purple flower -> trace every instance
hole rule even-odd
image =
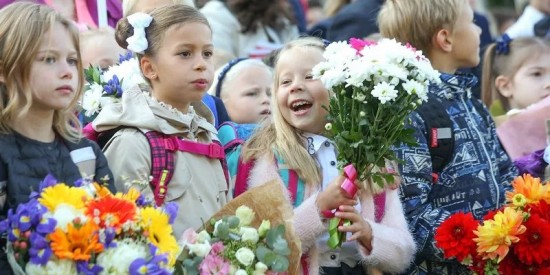
[[[114,75],[112,79],[108,81],[104,88],[106,95],[113,95],[118,98],[120,98],[122,94],[123,91],[122,90],[121,84],[119,79],[118,76]]]
[[[42,217],[40,220],[40,222],[36,227],[36,232],[41,234],[46,235],[53,232],[55,229],[57,222],[55,219],[51,218]]]
[[[116,242],[113,241],[116,235],[116,233],[115,229],[111,227],[107,227],[104,231],[105,238],[102,242],[105,248],[113,248],[117,246]]]
[[[52,255],[52,251],[47,240],[41,235],[35,232],[32,232],[30,238],[30,242],[31,246],[29,250],[30,260],[32,263],[40,265],[45,265],[48,261]]]
[[[43,181],[40,182],[39,187],[39,192],[42,192],[45,188],[53,186],[57,184],[58,182],[58,180],[50,174],[48,174]]]
[[[86,261],[77,261],[77,266],[76,264],[78,274],[92,275],[96,275],[102,272],[103,270],[103,268],[102,267],[98,265],[92,264]]]
[[[127,61],[131,59],[132,59],[133,55],[131,51],[130,53],[129,50],[127,53],[119,55],[119,60],[118,62],[119,64],[125,61]]]
[[[155,275],[167,275],[171,273],[167,270],[162,268],[159,264],[161,262],[165,262],[166,257],[159,261],[159,255],[153,257],[150,261],[146,261],[146,260],[142,258],[134,260],[130,265],[129,270],[130,275],[152,274]]]
[[[164,208],[165,212],[169,215],[169,223],[172,224],[173,224],[174,221],[177,215],[177,214],[179,207],[176,203],[172,202],[166,204]]]
[[[0,233],[6,232],[8,230],[9,226],[10,222],[9,224],[9,219],[7,218],[5,219],[0,222]]]
[[[139,207],[143,207],[148,206],[152,204],[152,202],[147,200],[145,196],[142,194],[140,194],[140,195],[136,201],[136,205]]]
[[[27,204],[19,204],[17,208],[15,216],[17,217],[17,226],[20,231],[26,231],[30,229],[32,225],[31,222],[31,212]]]

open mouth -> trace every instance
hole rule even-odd
[[[291,104],[290,109],[294,112],[298,113],[302,113],[308,110],[312,107],[312,103],[308,101],[304,100],[299,100],[295,101]]]
[[[270,115],[271,114],[270,110],[265,110],[261,112],[260,115]]]

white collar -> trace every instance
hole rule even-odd
[[[304,133],[305,139],[305,143],[306,149],[310,155],[314,155],[315,154],[320,150],[321,146],[327,146],[326,144],[332,145],[332,141],[331,141],[326,137],[321,135],[308,133]]]

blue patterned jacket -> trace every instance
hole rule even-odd
[[[404,205],[407,221],[417,243],[418,249],[415,261],[406,274],[470,274],[456,261],[443,260],[442,253],[435,245],[434,238],[435,229],[451,214],[459,211],[472,212],[477,219],[481,219],[488,211],[500,207],[505,199],[505,192],[511,188],[510,183],[518,173],[512,162],[498,141],[494,122],[486,109],[477,110],[474,105],[470,90],[477,82],[476,78],[470,76],[441,74],[442,83],[430,85],[430,92],[435,94],[434,99],[440,101],[447,111],[453,124],[452,129],[455,139],[454,152],[451,160],[441,172],[436,183],[432,181],[432,163],[426,139],[427,134],[424,120],[416,113],[411,114],[410,126],[414,128],[418,146],[412,147],[404,146],[396,149],[397,156],[405,162],[400,167],[403,180],[400,190],[401,199]]]

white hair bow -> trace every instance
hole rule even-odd
[[[133,35],[127,38],[126,40],[128,44],[127,49],[131,51],[136,53],[143,54],[148,47],[148,43],[145,32],[145,28],[149,26],[152,20],[152,18],[149,14],[138,12],[127,17],[128,22],[132,25],[133,29]]]

